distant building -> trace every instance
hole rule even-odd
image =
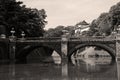
[[[85,21],[83,21],[81,22],[77,24],[76,23],[75,32],[76,37],[78,35],[82,35],[82,32],[87,31],[90,29],[89,24]]]

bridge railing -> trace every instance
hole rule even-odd
[[[9,38],[0,38],[0,42],[9,42]]]
[[[114,36],[96,36],[90,37],[92,36],[88,37],[90,36],[82,36],[80,37],[69,37],[68,40],[71,41],[112,41],[116,40],[116,37]],[[27,41],[25,42],[34,41],[62,41],[62,38],[60,37],[36,37],[32,38],[23,38],[25,39],[21,38],[17,38],[16,41]]]
[[[27,37],[29,38],[23,38],[25,39],[19,38],[17,38],[17,41],[60,41],[62,39],[59,37],[37,37],[31,38]]]
[[[72,37],[68,40],[73,41],[79,41],[77,40],[82,41],[113,41],[117,38],[116,37],[112,36],[98,36],[88,37],[84,36],[86,37],[81,36],[83,37]]]

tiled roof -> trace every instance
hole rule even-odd
[[[83,21],[76,24],[77,25],[89,25],[84,19]]]

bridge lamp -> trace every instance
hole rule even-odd
[[[117,33],[116,31],[112,31],[111,35],[112,34],[113,35]]]
[[[102,36],[106,36],[105,32],[104,34],[103,32]]]
[[[62,30],[63,34],[67,34],[69,32],[66,30]]]
[[[13,27],[12,30],[10,32],[12,33],[12,37],[14,37],[15,31]]]
[[[118,25],[117,30],[120,35],[120,25]]]
[[[6,38],[6,35],[5,34],[1,34],[0,37],[2,38]]]
[[[26,37],[25,36],[25,32],[23,30],[21,34],[22,38]]]

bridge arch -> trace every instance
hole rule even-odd
[[[114,59],[115,61],[115,50],[108,46],[104,44],[94,43],[96,44],[87,43],[83,43],[85,44],[79,44],[74,47],[75,48],[70,49],[69,54],[68,52],[68,57],[70,61],[71,59],[71,57],[73,53],[77,50],[87,46],[95,46],[100,48],[106,51],[111,55],[113,61]]]
[[[60,51],[51,47],[46,46],[42,45],[30,46],[32,45],[27,45],[23,47],[21,47],[23,48],[19,50],[16,55],[16,60],[25,60],[26,58],[30,53],[31,52],[35,50],[36,49],[40,48],[44,48],[45,53],[46,51],[47,56],[51,56],[54,50],[55,51],[60,55],[61,58],[61,56]]]

